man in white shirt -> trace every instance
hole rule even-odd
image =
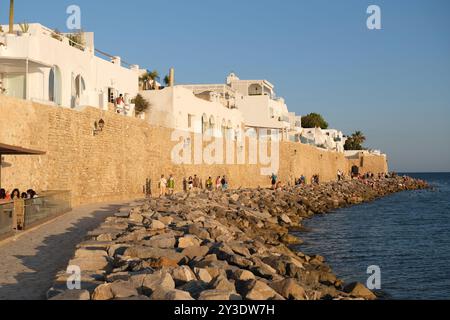
[[[160,187],[160,197],[165,196],[166,194],[167,184],[167,180],[166,180],[164,175],[162,175],[159,183]]]

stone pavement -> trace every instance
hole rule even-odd
[[[75,251],[76,245],[82,242],[87,233],[94,229],[108,217],[114,214],[121,206],[126,206],[131,202],[118,202],[83,206],[74,209],[70,212],[48,223],[27,232],[15,238],[0,242],[0,300],[38,300],[46,298],[46,291],[52,286],[56,273],[64,269]]]

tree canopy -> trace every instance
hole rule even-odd
[[[366,138],[362,132],[361,131],[357,131],[349,137],[348,138],[345,144],[344,149],[347,150],[364,150],[363,145],[366,140]]]
[[[138,115],[146,111],[147,111],[150,106],[150,103],[140,94],[138,94],[133,100],[132,102],[135,104],[135,109],[136,115]]]
[[[302,127],[305,128],[316,128],[318,127],[322,129],[328,129],[329,124],[328,124],[322,116],[322,115],[315,113],[310,113],[309,115],[302,117]]]

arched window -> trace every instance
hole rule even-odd
[[[61,99],[62,95],[61,93],[62,85],[61,74],[60,70],[57,66],[53,66],[50,71],[49,76],[49,101],[55,102],[56,104],[61,105],[62,103]]]
[[[222,121],[221,130],[222,138],[225,138],[226,136],[226,130],[227,128],[226,121],[224,118]]]
[[[209,128],[212,130],[216,129],[215,128],[215,120],[213,116],[211,116],[209,120]]]
[[[202,119],[202,134],[206,133],[206,131],[208,128],[208,118],[206,114],[203,114]]]
[[[72,74],[72,108],[78,107],[82,103],[81,99],[83,96],[85,89],[86,91],[86,86],[84,78],[80,75],[74,76],[74,74]]]
[[[85,81],[83,77],[80,75],[78,75],[75,80],[76,94],[77,97],[81,97],[86,89]]]

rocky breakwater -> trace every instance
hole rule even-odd
[[[71,270],[81,269],[81,289],[68,290],[67,283],[76,286],[76,278],[64,271],[59,273],[54,285],[48,292],[48,298],[55,300],[121,300],[126,299],[159,300],[267,300],[376,299],[375,295],[361,284],[355,283],[346,285],[337,278],[321,256],[308,256],[290,249],[290,245],[297,244],[302,241],[291,235],[289,230],[301,228],[303,219],[347,206],[373,200],[390,193],[427,187],[426,182],[397,177],[378,180],[354,181],[290,188],[280,191],[264,189],[246,189],[215,193],[205,192],[175,195],[167,198],[146,200],[132,207],[123,208],[114,216],[109,218],[97,229],[89,233],[88,239],[79,245],[69,265]]]

